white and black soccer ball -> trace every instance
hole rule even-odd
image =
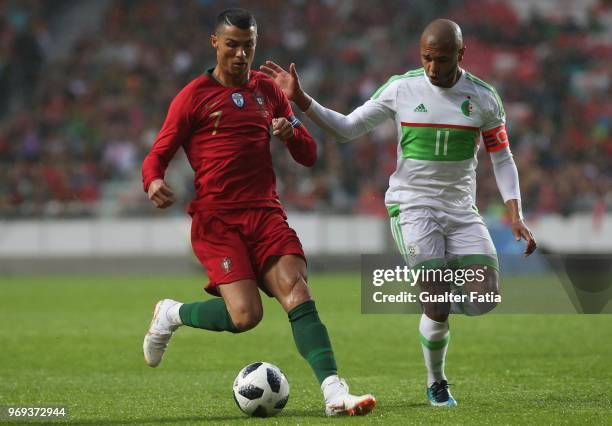
[[[272,364],[265,362],[257,362],[248,365],[239,372],[233,384],[233,392],[236,403],[241,410],[248,415],[258,417],[269,417],[277,414],[286,406],[289,396],[289,384],[285,376],[279,368]]]

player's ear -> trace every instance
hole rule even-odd
[[[212,47],[216,50],[218,46],[218,39],[215,33],[211,34],[210,39]]]
[[[464,44],[463,47],[458,50],[458,62],[461,62],[463,58],[466,46]]]

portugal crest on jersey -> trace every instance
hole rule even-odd
[[[224,257],[221,262],[221,266],[225,272],[226,274],[230,272],[232,268],[232,262],[230,258],[228,257]]]
[[[238,108],[242,108],[243,107],[245,103],[243,95],[240,93],[233,93],[231,96],[234,103]]]

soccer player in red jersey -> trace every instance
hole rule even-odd
[[[206,291],[222,298],[186,304],[165,298],[156,305],[152,321],[143,343],[145,362],[152,367],[159,365],[172,334],[181,325],[215,331],[243,332],[253,328],[261,321],[263,311],[259,289],[276,298],[288,314],[297,348],[312,368],[321,385],[328,415],[364,415],[375,407],[375,399],[370,395],[356,396],[349,394],[346,382],[338,377],[335,359],[326,327],[322,323],[308,289],[305,256],[295,231],[289,227],[275,188],[275,181],[269,144],[272,134],[282,140],[296,161],[306,166],[312,166],[316,159],[316,144],[304,126],[294,116],[288,100],[271,78],[251,69],[257,40],[257,25],[251,13],[242,9],[227,9],[219,15],[211,43],[216,52],[217,65],[184,87],[171,103],[165,122],[143,164],[143,181],[145,192],[157,208],[165,209],[174,203],[174,192],[164,181],[165,169],[179,147],[183,147],[195,174],[196,199],[190,204],[189,212],[192,217],[191,238],[195,254],[208,271],[209,279]]]

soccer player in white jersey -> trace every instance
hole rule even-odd
[[[496,181],[512,222],[512,232],[516,240],[526,239],[525,257],[536,249],[535,239],[523,221],[518,174],[510,149],[505,127],[505,114],[500,98],[494,88],[460,67],[465,48],[459,26],[450,20],[439,19],[429,23],[420,39],[421,60],[423,67],[391,78],[373,94],[369,100],[346,116],[326,108],[307,95],[301,88],[295,65],[291,64],[288,72],[270,60],[261,69],[276,81],[287,96],[319,126],[342,142],[354,139],[389,119],[395,120],[398,135],[397,168],[391,176],[385,202],[391,217],[391,230],[400,251],[409,266],[437,270],[452,268],[483,278],[465,284],[461,287],[432,279],[420,282],[422,291],[489,296],[480,302],[467,297],[463,303],[424,303],[419,328],[421,344],[428,373],[427,396],[433,406],[455,406],[456,402],[449,391],[444,366],[449,339],[449,312],[480,315],[490,311],[497,305],[499,291],[497,254],[489,233],[475,206],[477,152],[481,139],[492,160]]]

